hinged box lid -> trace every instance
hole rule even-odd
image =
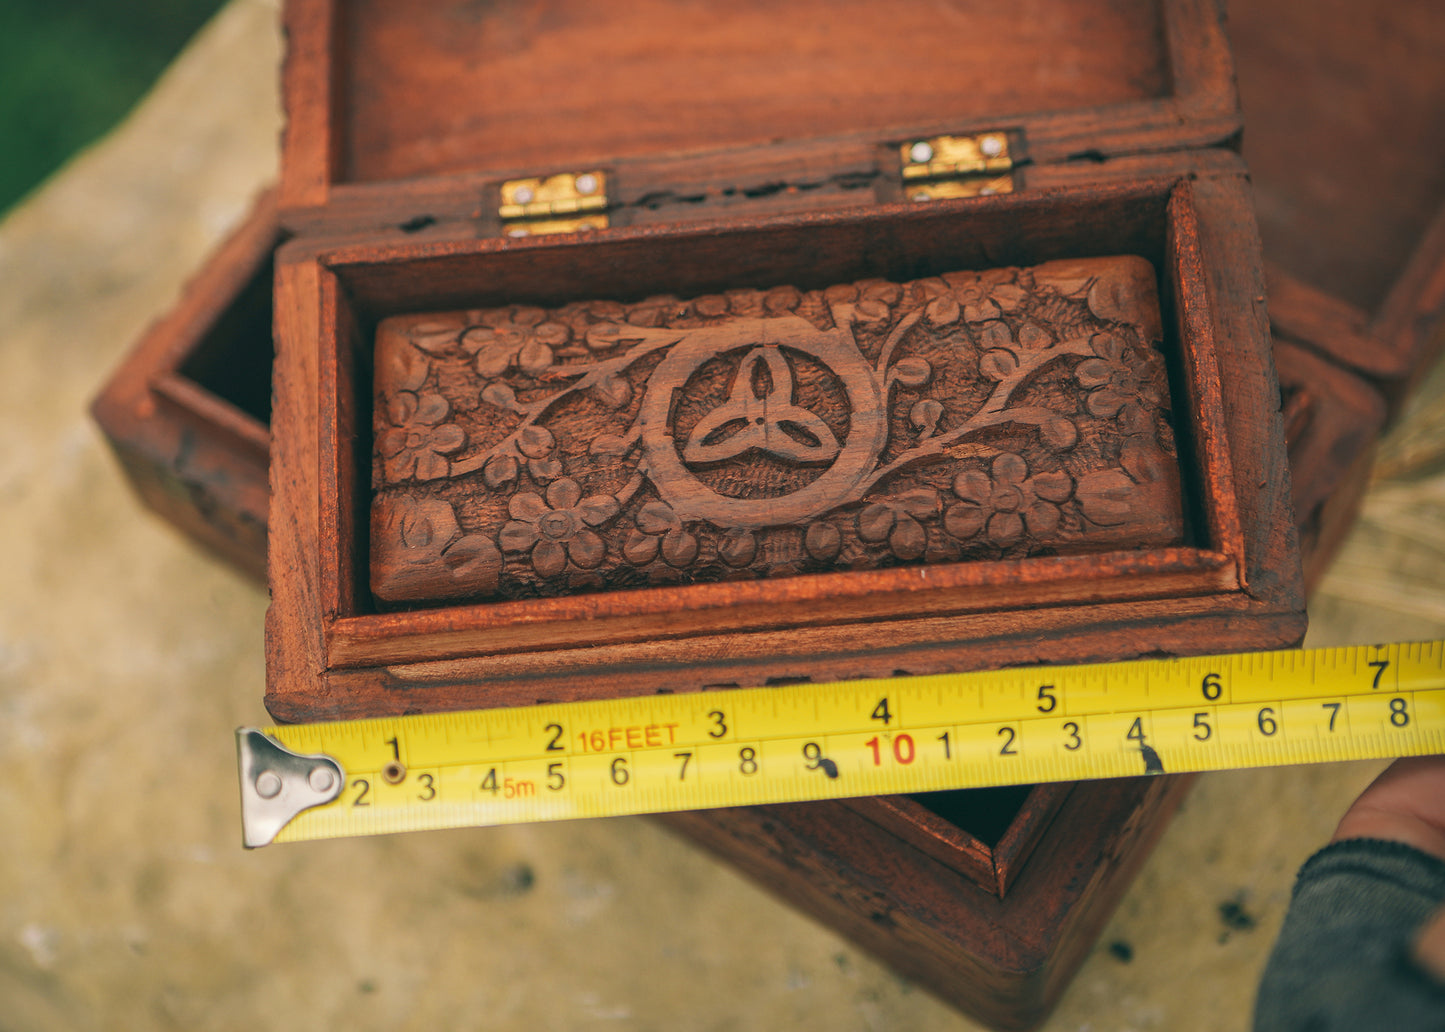
[[[306,232],[439,232],[461,220],[488,236],[503,233],[501,182],[563,173],[608,175],[609,225],[829,208],[903,199],[905,182],[947,174],[934,160],[910,161],[909,148],[944,137],[1003,142],[1007,156],[993,170],[1221,144],[1235,139],[1241,125],[1220,6],[1211,0],[1040,0],[1029,5],[887,5],[814,1],[681,4],[655,0],[607,8],[573,2],[403,5],[371,0],[292,0],[285,13],[290,47],[284,83],[288,119],[281,203],[290,224]]]

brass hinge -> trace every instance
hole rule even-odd
[[[904,193],[913,201],[982,196],[1013,192],[1013,163],[1008,136],[1004,131],[991,131],[968,136],[944,136],[910,141],[899,146]]]
[[[607,228],[609,224],[606,174],[600,170],[505,181],[502,185],[498,213],[507,236],[519,237]]]

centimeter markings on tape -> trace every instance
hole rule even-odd
[[[245,845],[386,833],[1028,783],[1445,753],[1445,640],[896,678],[653,696],[238,731]]]

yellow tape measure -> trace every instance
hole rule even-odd
[[[1439,753],[1445,752],[1445,641],[1022,669],[668,695],[237,731],[246,845],[373,834],[991,786]]]

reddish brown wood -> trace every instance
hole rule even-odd
[[[1435,0],[1403,0],[1384,9],[1341,0],[1245,0],[1231,5],[1229,33],[1235,47],[1247,128],[1244,152],[1251,166],[1266,252],[1302,282],[1366,316],[1362,336],[1302,332],[1302,337],[1341,363],[1387,382],[1392,412],[1440,349],[1445,318],[1445,132],[1445,64],[1438,59],[1445,42],[1445,21]]]
[[[1077,786],[1071,784],[1047,785],[929,793],[912,796],[890,796],[845,800],[842,804],[940,863],[1004,898],[1013,882]]]
[[[888,962],[895,969],[997,1029],[1029,1029],[1039,1024],[1056,1001],[1188,788],[1190,777],[1166,776],[1078,784],[1003,897],[986,888],[959,880],[954,871],[840,803],[816,803],[669,814],[657,819],[736,865],[766,889],[816,917]]]
[[[1366,488],[1378,438],[1387,417],[1385,400],[1377,389],[1351,371],[1282,336],[1275,337],[1275,360],[1279,371],[1297,522],[1299,526],[1306,588],[1311,591],[1317,585],[1354,522]]]
[[[964,15],[939,8],[809,2],[679,5],[657,1],[606,9],[574,3],[414,10],[392,4],[291,0],[285,12],[289,51],[284,87],[288,118],[282,191],[290,226],[318,216],[332,231],[395,228],[419,216],[495,227],[476,199],[502,178],[604,163],[613,173],[622,219],[666,207],[669,220],[707,217],[713,211],[819,210],[832,204],[897,198],[895,149],[881,144],[942,133],[1015,127],[1018,153],[1036,162],[1215,145],[1239,130],[1231,60],[1216,0],[1115,0],[1086,7],[1055,0],[1023,19],[1007,8],[970,7],[966,32],[948,28]]]
[[[370,584],[379,599],[416,604],[457,597],[517,599],[670,583],[698,583],[870,568],[1182,545],[1183,517],[1154,268],[1143,258],[1118,257],[959,273],[898,284],[878,279],[802,292],[790,286],[625,304],[585,301],[554,309],[516,307],[387,318],[377,330]]]
[[[245,221],[187,285],[179,304],[149,329],[120,365],[92,404],[92,414],[107,437],[144,503],[228,562],[257,578],[264,578],[268,497],[270,305],[271,255],[281,239],[273,192],[262,195]]]
[[[1240,264],[1210,271],[1243,305],[1218,303],[1220,282],[1205,281],[1209,248],[1248,249],[1248,240],[1231,240],[1231,220],[1244,215],[1237,177],[1200,177],[1190,193],[1164,183],[1150,189],[1080,191],[1072,196],[997,197],[970,204],[888,208],[805,220],[768,220],[703,230],[617,231],[599,239],[421,245],[402,251],[351,246],[296,263],[314,281],[295,314],[314,312],[323,345],[316,391],[286,386],[286,349],[304,345],[283,343],[277,388],[298,401],[321,446],[318,465],[301,458],[286,465],[288,477],[319,469],[315,502],[322,548],[306,562],[287,563],[287,582],[312,569],[321,604],[310,614],[291,610],[288,584],[275,583],[272,652],[278,675],[290,648],[328,658],[319,668],[332,690],[319,692],[275,675],[270,703],[284,713],[291,697],[309,712],[319,698],[335,700],[337,714],[389,707],[391,693],[449,681],[451,706],[501,701],[505,685],[472,694],[509,667],[553,680],[547,670],[579,659],[576,614],[587,613],[585,653],[604,677],[623,670],[635,691],[739,679],[705,663],[674,670],[668,652],[693,657],[704,642],[728,655],[724,666],[761,661],[765,666],[746,680],[795,675],[787,628],[813,627],[796,644],[821,667],[833,658],[859,673],[879,668],[870,651],[888,648],[887,668],[956,666],[972,640],[993,638],[983,615],[967,624],[936,614],[1011,610],[1047,599],[1061,605],[1050,614],[1064,641],[1100,617],[1104,626],[1132,611],[1151,624],[1211,622],[1210,609],[1238,629],[1240,613],[1256,612],[1263,640],[1288,640],[1294,634],[1285,529],[1274,516],[1285,501],[1271,490],[1236,497],[1232,485],[1243,464],[1248,483],[1280,484],[1279,470],[1258,468],[1270,431],[1257,425],[1269,406],[1242,388],[1221,393],[1212,348],[1227,340],[1240,369],[1254,366],[1251,383],[1270,384],[1269,364],[1257,354],[1259,323],[1238,321],[1261,291]],[[819,276],[818,255],[868,255],[886,271],[889,257],[990,248],[995,233],[1013,233],[1038,223],[1044,247],[1067,248],[1069,234],[1138,235],[1141,253],[1158,255],[1181,326],[1179,373],[1191,415],[1185,426],[1200,505],[1195,552],[1146,552],[1097,560],[1088,576],[1067,558],[1010,562],[1007,578],[981,564],[953,564],[921,579],[903,569],[605,594],[582,599],[540,600],[374,615],[356,573],[367,554],[360,528],[368,499],[356,481],[356,416],[369,398],[369,386],[346,378],[366,334],[345,326],[447,296],[453,281],[488,284],[481,305],[524,273],[533,285],[560,282],[545,266],[566,262],[568,285],[585,294],[615,286],[624,297],[634,276],[679,293],[703,272],[703,290],[729,287],[730,270],[746,260],[752,277],[759,254],[778,268],[797,255]],[[1069,612],[1069,602],[1135,597],[1142,591],[1193,597],[1190,604],[1128,603]],[[284,343],[293,324],[285,307],[277,310]],[[1032,614],[1010,615],[998,626],[1013,629]],[[1242,546],[1279,549],[1270,562]],[[887,242],[867,234],[887,220]],[[1090,248],[1112,246],[1111,239],[1089,236]],[[1077,207],[1073,218],[1057,217],[1064,202]],[[1207,649],[1197,626],[1189,639]],[[1146,238],[1152,209],[1154,239]]]

